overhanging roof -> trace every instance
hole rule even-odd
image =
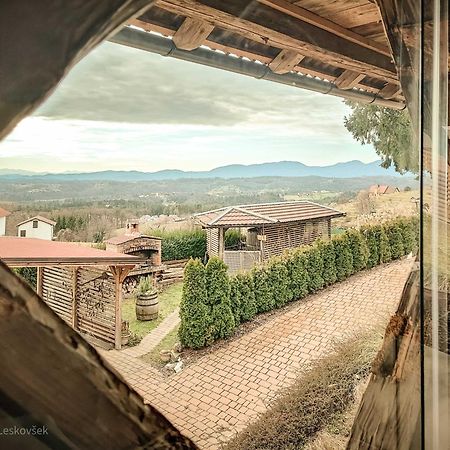
[[[298,0],[294,2],[283,0],[200,0],[159,0],[138,19],[131,20],[128,25],[132,27],[118,33],[110,40],[162,54],[237,72],[232,63],[228,68],[225,61],[232,58],[241,60],[244,65],[258,64],[267,71],[256,71],[254,76],[280,82],[285,79],[287,84],[296,85],[292,75],[297,75],[297,82],[304,78],[325,83],[320,91],[313,83],[302,87],[344,97],[355,98],[351,94],[359,93],[360,101],[383,103],[387,106],[403,108],[404,104],[396,69],[392,59],[390,47],[384,30],[380,12],[375,2],[368,0],[333,2],[325,0]],[[150,36],[145,46],[136,28],[171,38],[171,48],[158,47]],[[198,50],[207,48],[222,55],[209,60],[198,55]],[[248,71],[243,74],[252,75]]]
[[[53,241],[41,239],[4,236],[0,238],[0,260],[9,266],[14,267],[23,267],[27,266],[36,267],[61,265],[64,266],[85,266],[100,265],[104,266],[125,265],[135,265],[145,261],[145,258],[92,248],[78,245],[73,243]]]
[[[197,214],[194,216],[200,224],[206,228],[231,227],[248,227],[297,222],[323,218],[335,218],[344,216],[345,214],[337,210],[308,201],[292,201],[288,202],[280,202],[234,206],[222,208],[215,210]]]

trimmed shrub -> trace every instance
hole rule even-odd
[[[385,231],[385,227],[380,225],[379,224],[376,228],[379,238],[379,262],[384,263],[388,262],[392,260],[392,258],[389,239]]]
[[[309,292],[315,292],[323,288],[324,284],[323,273],[323,260],[321,251],[317,244],[313,244],[313,245],[306,249],[305,253],[307,257],[307,269],[309,276]]]
[[[206,233],[200,229],[196,229],[192,230],[167,231],[161,230],[148,230],[147,233],[154,236],[161,237],[162,241],[162,261],[185,259],[190,258],[196,258],[203,259],[206,253],[207,248]]]
[[[230,278],[230,306],[233,314],[236,328],[240,324],[241,320],[241,293],[242,289],[240,285],[240,279],[236,277]]]
[[[264,267],[257,267],[253,269],[252,274],[254,285],[255,300],[256,306],[258,312],[266,312],[274,309],[275,304],[273,295],[271,287],[269,283],[268,270]]]
[[[292,292],[290,288],[289,275],[285,260],[280,257],[276,257],[270,261],[267,268],[268,272],[268,282],[272,292],[272,297],[276,308],[277,307],[281,307],[292,299]]]
[[[418,242],[419,224],[417,219],[415,217],[406,219],[404,218],[398,220],[399,227],[402,234],[402,239],[405,256],[406,255],[412,252],[415,253],[418,247]]]
[[[353,267],[352,274],[362,270],[366,268],[368,262],[369,254],[369,249],[366,240],[361,232],[355,229],[352,229],[346,232],[349,240],[350,249],[353,256]]]
[[[387,223],[384,228],[389,241],[389,246],[392,259],[397,259],[405,254],[403,241],[403,237],[400,225],[398,221],[394,221],[396,222]]]
[[[335,253],[336,276],[338,281],[341,281],[345,279],[353,273],[353,256],[351,250],[350,241],[347,233],[336,236],[333,238],[333,242]]]
[[[186,265],[184,272],[184,279],[180,309],[180,314],[181,322],[178,334],[182,345],[193,348],[201,348],[211,343],[213,339],[211,326],[210,309],[207,305],[206,274],[205,268],[199,259],[191,259]]]
[[[237,274],[236,278],[239,280],[240,296],[240,321],[246,321],[251,320],[257,313],[257,309],[255,297],[255,291],[253,279],[252,275],[248,273]]]
[[[36,267],[19,267],[21,268],[16,268],[12,270],[19,275],[22,278],[34,289],[36,289],[37,285],[37,271]]]
[[[323,269],[322,276],[324,281],[324,285],[327,286],[332,284],[336,282],[337,278],[337,274],[335,258],[336,258],[335,252],[334,245],[332,241],[319,241],[317,245],[320,249],[322,255],[323,261]]]
[[[308,294],[310,282],[310,277],[308,271],[308,263],[307,254],[304,247],[298,249],[292,250],[286,253],[285,259],[288,271],[290,282],[290,289],[292,293],[292,299],[300,299],[304,297]]]
[[[230,303],[230,283],[227,271],[227,266],[222,260],[217,257],[213,257],[208,262],[206,266],[206,280],[207,302],[211,308],[211,318],[215,339],[228,337],[233,333],[235,326],[234,315]]]
[[[375,267],[379,262],[380,258],[379,253],[379,240],[378,234],[374,226],[366,226],[360,229],[366,241],[369,253],[368,255],[368,259],[366,267],[371,268]]]

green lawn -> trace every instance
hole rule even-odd
[[[163,366],[167,363],[161,361],[160,356],[160,350],[171,350],[178,341],[179,343],[178,332],[179,326],[178,326],[164,337],[160,343],[149,353],[146,354],[141,357],[145,362],[151,363],[155,365],[159,365]]]
[[[131,333],[140,339],[142,338],[156,327],[171,313],[179,306],[181,300],[183,283],[179,282],[172,285],[159,294],[159,316],[157,319],[149,321],[139,321],[136,319],[135,308],[135,301],[134,297],[123,301],[122,310],[122,319],[128,321]]]

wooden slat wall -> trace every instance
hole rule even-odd
[[[107,342],[114,343],[115,331],[115,287],[114,280],[110,274],[104,271],[91,269],[82,268],[78,270],[77,279],[77,318],[78,328],[80,332],[86,333]]]
[[[64,320],[70,325],[72,324],[72,272],[64,268],[55,267],[53,268],[43,268],[42,285],[42,298],[48,305],[54,311]]]
[[[284,250],[301,246],[310,244],[319,238],[328,239],[328,224],[329,220],[319,220],[292,224],[265,226],[263,233],[266,237],[263,247],[263,259],[265,260],[273,256],[282,254]]]
[[[207,238],[207,249],[209,257],[214,256],[218,256],[219,252],[219,232],[218,228],[208,228],[207,230],[206,228]]]

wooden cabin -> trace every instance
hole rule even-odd
[[[252,267],[255,263],[264,261],[273,256],[280,255],[287,249],[309,244],[320,238],[327,239],[331,237],[331,219],[344,216],[345,214],[337,210],[308,201],[290,201],[284,202],[232,206],[202,213],[195,215],[196,220],[206,229],[207,237],[207,248],[208,256],[219,256],[228,266],[231,272],[248,269]],[[240,229],[243,233],[243,239],[238,248],[226,248],[225,239],[225,232],[229,229]]]

